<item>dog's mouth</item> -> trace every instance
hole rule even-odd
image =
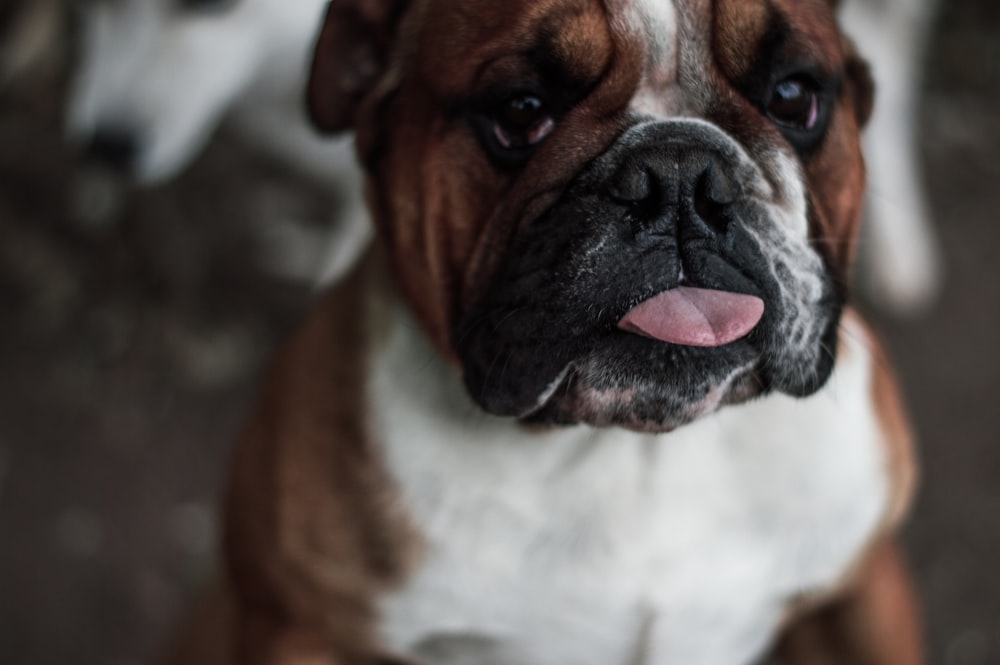
[[[673,251],[668,247],[637,254],[571,252],[568,260],[531,268],[530,252],[516,252],[491,291],[469,315],[456,341],[470,395],[488,412],[538,423],[567,424],[583,422],[598,426],[618,425],[641,431],[669,431],[727,404],[743,401],[774,388],[793,395],[808,395],[822,385],[830,372],[839,305],[827,286],[814,293],[766,274],[753,277],[756,265],[764,260],[759,251],[735,251],[735,259],[714,251]],[[685,274],[679,255],[713,269],[692,271],[692,280],[677,276]],[[638,296],[621,296],[622,285],[644,283]]]
[[[625,299],[618,303],[602,302],[602,294],[595,294],[584,307],[557,294],[559,288],[528,291],[528,296],[471,316],[459,343],[469,393],[486,411],[536,423],[565,424],[584,422],[598,426],[619,425],[642,431],[667,431],[735,399],[745,399],[760,392],[767,382],[758,373],[771,326],[765,301],[756,285],[741,282],[741,290],[695,286],[673,279],[670,286],[652,289],[654,295]],[[516,280],[500,279],[500,292]],[[499,296],[486,300],[493,305],[505,300]]]

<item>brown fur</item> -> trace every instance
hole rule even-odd
[[[825,0],[811,0],[807,3],[789,0],[725,0],[718,3],[715,28],[718,64],[727,81],[739,81],[755,63],[757,45],[765,36],[775,18],[788,24],[791,37],[779,50],[789,58],[798,53],[810,53],[809,59],[832,71],[842,68],[846,73],[844,90],[837,106],[849,111],[835,114],[821,150],[806,157],[805,166],[810,185],[813,240],[844,287],[849,281],[860,215],[860,203],[865,184],[858,130],[870,113],[872,91],[866,68],[848,43],[837,32],[832,14]],[[767,144],[776,140],[776,130],[741,98],[724,95],[738,107],[734,112],[742,118],[756,118],[758,122],[743,121],[744,130],[739,137],[750,144],[761,141]],[[811,11],[802,11],[805,4],[811,5]]]
[[[364,325],[369,305],[363,300],[375,278],[369,261],[319,302],[311,317],[276,363],[254,415],[237,449],[227,510],[226,550],[237,606],[237,663],[357,663],[377,652],[373,630],[375,593],[391,586],[401,578],[417,546],[395,504],[392,489],[379,460],[378,450],[365,428],[363,392],[366,350],[373,342]]]
[[[399,68],[413,67],[414,71],[388,73],[386,79],[403,82],[393,89],[379,88],[358,114],[368,120],[358,127],[359,150],[368,169],[383,175],[373,201],[380,235],[389,253],[408,257],[393,264],[407,300],[442,352],[451,355],[450,335],[462,310],[488,277],[517,224],[551,205],[571,176],[574,160],[543,156],[560,154],[594,155],[608,145],[620,128],[607,109],[608,88],[626,87],[611,93],[619,109],[633,80],[620,85],[616,76],[603,73],[609,65],[618,66],[618,54],[597,0],[563,0],[546,4],[524,0],[478,6],[471,14],[437,11],[441,3],[429,5],[419,24],[402,28],[415,34],[409,58]],[[471,133],[440,113],[441,106],[464,102],[492,79],[520,72],[526,77],[538,77],[526,51],[538,37],[538,16],[542,11],[553,52],[571,75],[579,79],[587,100],[564,117],[558,130],[541,149],[536,163],[516,180],[492,167]],[[586,32],[586,39],[574,40],[558,37],[578,30]],[[600,89],[587,92],[587,86],[600,83]],[[452,169],[454,163],[464,164],[460,173]]]
[[[887,538],[873,547],[856,574],[832,602],[798,619],[786,632],[777,649],[780,665],[919,665],[925,661],[920,636],[922,631],[915,598],[904,560],[896,544]]]

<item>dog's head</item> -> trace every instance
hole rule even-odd
[[[718,408],[771,390],[806,396],[824,384],[834,364],[836,334],[864,181],[857,129],[868,115],[872,93],[866,70],[838,31],[831,0],[343,0],[331,4],[314,63],[309,95],[314,122],[325,130],[355,127],[378,229],[408,303],[442,351],[461,364],[471,397],[492,413],[541,422],[611,424],[652,431],[668,430]]]
[[[261,106],[287,107],[291,122],[301,94],[302,79],[325,0],[75,0],[74,12],[78,19],[79,51],[67,116],[68,133],[87,155],[143,183],[157,183],[172,177],[196,157],[228,111],[241,104],[249,111]]]

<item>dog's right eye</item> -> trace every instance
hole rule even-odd
[[[540,96],[528,93],[517,93],[504,97],[502,102],[492,104],[474,119],[478,127],[483,141],[491,157],[503,166],[510,167],[519,165],[528,159],[536,147],[544,141],[555,129],[556,121],[553,113]]]
[[[819,119],[819,96],[802,78],[792,77],[780,81],[775,87],[767,106],[767,113],[775,121],[785,126],[805,131],[810,131],[814,129]]]
[[[543,141],[555,128],[555,122],[547,112],[544,103],[538,97],[530,95],[519,95],[510,98],[503,103],[494,116],[493,121],[494,136],[502,148],[509,150],[519,150],[534,147]]]

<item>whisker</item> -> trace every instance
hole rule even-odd
[[[512,349],[508,351],[507,356],[501,369],[498,381],[498,385],[502,388],[505,375],[506,371],[515,352]]]
[[[481,393],[481,397],[482,401],[486,401],[486,397],[488,393],[490,378],[498,361],[503,354],[501,351],[495,355],[487,371],[483,381],[483,385]]]

